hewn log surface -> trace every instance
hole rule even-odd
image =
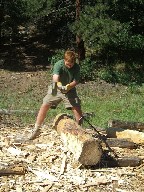
[[[61,114],[57,116],[54,121],[54,127],[59,134],[60,134],[63,141],[68,150],[70,150],[73,154],[75,159],[79,161],[81,164],[86,165],[94,165],[98,163],[100,161],[102,153],[101,145],[100,144],[99,139],[95,139],[89,134],[80,126],[73,120],[68,117],[64,114]]]
[[[108,121],[108,125],[109,127],[118,128],[128,129],[137,130],[142,130],[140,131],[144,130],[144,123],[136,122],[130,122],[118,120],[110,120]]]
[[[113,128],[109,127],[106,132],[107,132],[107,137],[116,138],[120,138],[131,139],[131,141],[133,141],[134,143],[141,144],[139,143],[143,144],[144,142],[144,133],[142,132],[137,131],[135,130],[131,130],[119,128]]]

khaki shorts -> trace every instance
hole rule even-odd
[[[56,108],[58,104],[62,101],[64,102],[66,110],[67,109],[71,109],[73,107],[81,107],[80,102],[81,104],[81,102],[78,96],[77,97],[77,93],[75,89],[74,90],[70,90],[67,94],[60,93],[62,92],[59,90],[57,90],[57,94],[56,95],[52,95],[52,88],[53,87],[49,86],[48,92],[46,96],[43,99],[43,104],[50,104],[50,105],[55,107],[53,108]]]

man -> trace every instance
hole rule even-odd
[[[64,55],[64,59],[61,60],[57,62],[54,66],[53,70],[52,83],[49,87],[47,95],[43,98],[43,103],[40,108],[36,121],[35,126],[35,128],[31,135],[29,139],[34,139],[36,135],[37,132],[41,126],[44,121],[45,118],[48,110],[53,106],[55,106],[55,107],[62,101],[64,102],[65,106],[66,109],[70,109],[72,110],[75,117],[76,122],[81,125],[80,118],[82,117],[82,113],[81,109],[80,100],[77,94],[76,90],[76,86],[79,82],[80,78],[80,68],[78,64],[76,62],[76,57],[74,52],[72,51],[66,51]]]

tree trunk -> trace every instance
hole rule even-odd
[[[81,61],[85,59],[85,51],[84,42],[81,36],[77,34],[76,37],[77,50],[78,56],[78,60],[80,64],[80,60]],[[81,5],[80,4],[80,0],[76,0],[76,19],[78,22],[80,15],[80,9]]]
[[[95,165],[100,161],[102,154],[102,150],[99,139],[95,139],[89,134],[80,126],[73,120],[69,118],[66,114],[61,114],[57,116],[54,121],[54,127],[59,134],[60,134],[65,146],[69,150],[73,153],[75,159],[79,161],[81,164],[86,165]]]

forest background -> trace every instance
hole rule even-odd
[[[81,66],[81,83],[90,83],[86,90],[83,85],[79,87],[85,110],[93,111],[94,98],[96,100],[95,106],[98,112],[97,124],[104,126],[109,117],[113,117],[130,120],[144,121],[141,114],[144,110],[143,96],[144,90],[143,86],[144,80],[144,4],[144,0],[130,0],[126,1],[118,0],[74,0],[0,0],[0,69],[13,72],[48,71],[52,64],[62,57],[65,50],[68,49],[75,50],[77,54],[77,60]],[[17,95],[13,96],[14,100],[11,100],[11,95],[7,92],[8,88],[1,93],[1,108],[12,108],[12,104],[18,99]],[[99,94],[100,86],[97,85],[96,96],[93,92],[97,82],[103,82],[111,84],[111,94],[106,94],[107,89],[103,88]],[[34,103],[29,105],[26,100],[22,106],[22,100],[17,107],[22,108],[27,102],[28,108],[34,107]],[[112,87],[117,87],[117,93],[114,91],[117,96],[116,101],[112,95]],[[28,88],[28,93],[32,92],[36,88],[32,86]],[[118,85],[125,87],[118,91]],[[28,94],[24,97],[28,99]],[[37,98],[36,103],[41,98]],[[104,102],[107,97],[107,103]],[[114,112],[109,113],[110,110]]]

